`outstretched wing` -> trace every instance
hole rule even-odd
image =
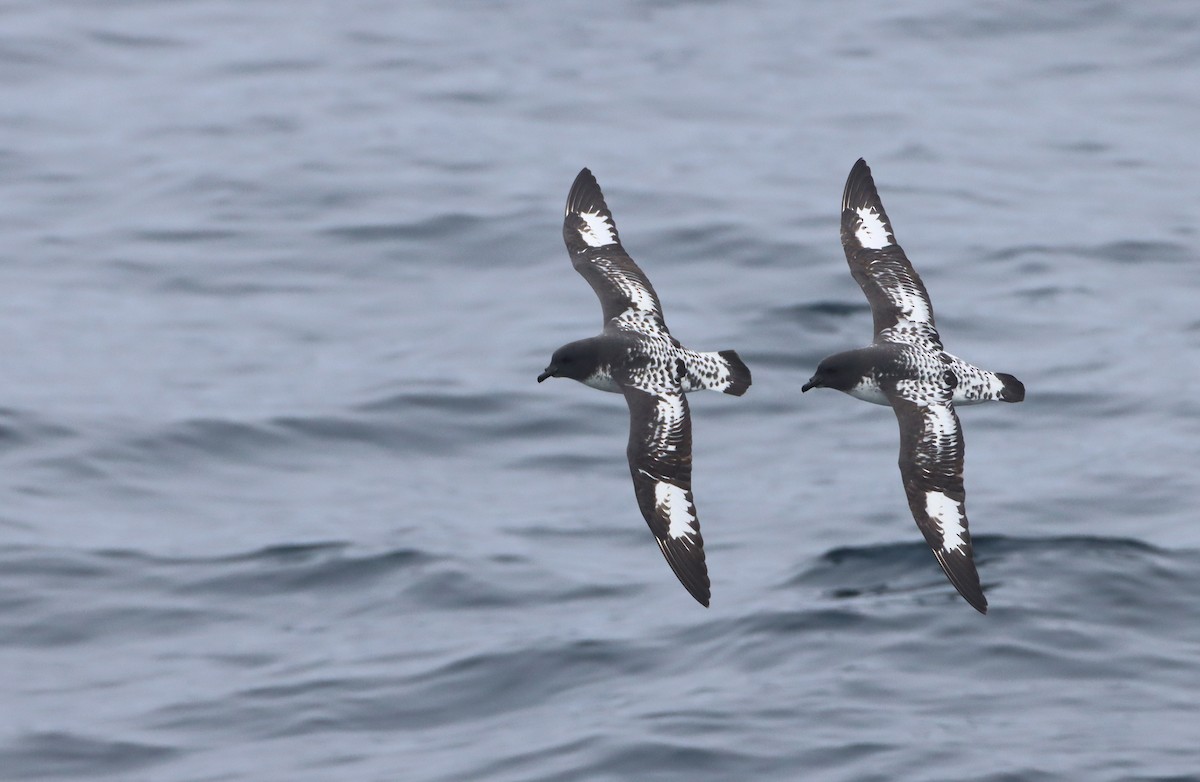
[[[886,390],[899,423],[900,435],[899,467],[913,517],[949,580],[968,603],[982,613],[986,613],[987,603],[974,562],[966,512],[963,478],[964,442],[959,421],[951,401],[953,383],[935,393],[937,398],[912,401],[895,390]]]
[[[875,341],[894,341],[942,349],[927,291],[902,249],[895,241],[890,222],[885,212],[867,164],[860,158],[853,167],[846,182],[842,201],[841,238],[852,275],[865,293],[873,313]]]
[[[596,180],[588,169],[584,168],[579,173],[569,193],[566,205],[563,230],[565,242],[574,267],[588,282],[599,297],[606,326],[651,333],[668,333],[657,294],[644,273],[623,249],[615,223]]]
[[[685,396],[679,391],[656,394],[625,386],[624,393],[630,410],[631,424],[627,454],[638,504],[668,563],[681,583],[695,599],[705,606],[709,606],[710,588],[701,535],[691,489],[691,427],[689,411]]]

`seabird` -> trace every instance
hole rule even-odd
[[[838,353],[825,358],[801,391],[822,387],[837,389],[861,400],[893,407],[900,429],[899,466],[911,512],[946,575],[966,601],[983,614],[988,606],[975,565],[966,512],[963,478],[964,441],[955,406],[993,401],[1022,402],[1025,386],[1012,375],[984,370],[944,351],[935,323],[930,299],[921,280],[896,241],[867,164],[860,158],[849,173],[842,200],[841,239],[851,272],[870,302],[874,323],[874,342],[868,347]]]
[[[685,348],[667,330],[658,296],[648,279],[623,248],[613,217],[590,170],[582,168],[567,197],[563,233],[573,267],[585,278],[600,299],[604,325],[600,335],[566,344],[556,350],[538,382],[554,377],[571,378],[599,390],[623,393],[630,411],[630,430],[627,455],[638,505],[670,567],[688,592],[705,607],[710,603],[710,585],[691,485],[692,448],[690,415],[685,393],[706,388],[740,397],[751,384],[751,373],[735,351],[697,352]]]

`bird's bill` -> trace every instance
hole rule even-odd
[[[815,378],[810,380],[802,386],[802,393],[807,391],[813,388],[818,387],[818,383]]]
[[[548,378],[555,376],[558,370],[557,366],[552,364],[546,368],[544,372],[537,377],[537,382],[541,383]]]

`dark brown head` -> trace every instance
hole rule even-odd
[[[857,386],[870,371],[869,361],[860,351],[856,350],[834,354],[822,360],[810,380],[802,386],[802,393],[814,388],[829,388],[845,392]]]
[[[557,377],[573,379],[581,382],[594,373],[599,365],[601,357],[597,338],[590,338],[569,343],[559,348],[554,352],[550,363],[537,379],[539,383],[551,377]]]

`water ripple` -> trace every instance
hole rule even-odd
[[[117,740],[93,738],[71,733],[51,732],[26,733],[0,749],[0,779],[20,780],[47,779],[79,779],[132,773],[161,763],[179,755],[182,751],[171,747]]]

